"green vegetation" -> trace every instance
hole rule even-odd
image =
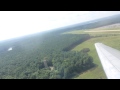
[[[100,32],[101,30],[98,29],[100,28],[95,29],[83,30],[79,30],[68,32],[62,33],[65,34],[75,34],[79,35],[84,34],[89,34],[91,38],[92,39],[87,40],[84,42],[80,44],[73,49],[71,50],[74,51],[79,51],[83,49],[84,48],[88,48],[91,50],[87,53],[94,58],[93,59],[94,64],[96,64],[96,67],[93,68],[86,71],[87,72],[81,73],[72,78],[81,79],[99,79],[103,78],[101,79],[106,79],[106,76],[104,72],[98,56],[94,45],[95,43],[100,42],[105,44],[109,46],[117,49],[120,50],[120,41],[119,43],[120,39],[120,31],[118,28],[117,30],[112,27],[112,31],[109,31],[107,25],[104,29],[102,28],[101,27],[102,31],[102,32]],[[96,31],[94,32],[86,32],[88,31]],[[97,30],[98,32],[96,32]]]
[[[91,37],[87,34],[79,35],[71,35],[67,34],[67,35],[62,34],[58,31],[59,32],[56,31],[52,32],[48,32],[40,34],[36,34],[12,40],[4,41],[5,42],[0,42],[0,78],[3,79],[48,79],[63,79],[70,78],[74,76],[79,73],[83,72],[93,67],[94,67],[93,60],[93,58],[89,55],[86,53],[90,50],[84,51],[69,51],[77,45],[89,39]],[[12,51],[8,51],[6,50],[10,47],[14,48],[13,49]]]
[[[94,67],[94,68],[87,71],[81,74],[77,77],[74,78],[78,78],[81,79],[79,78],[84,79],[95,79],[104,78],[102,79],[106,78],[106,77],[102,68],[102,66],[98,57],[96,50],[94,46],[94,43],[97,42],[97,38],[93,38],[93,39],[88,40],[79,45],[72,50],[74,51],[78,51],[83,49],[81,48],[89,48],[90,50],[88,53],[89,55],[93,57],[93,61],[96,65],[96,67]]]
[[[41,33],[30,35],[23,37],[9,40],[3,41],[0,42],[0,78],[3,79],[65,79],[69,78],[82,79],[98,79],[103,78],[101,79],[106,79],[106,77],[99,59],[94,45],[96,42],[100,42],[112,47],[120,50],[119,44],[120,38],[120,32],[117,26],[115,30],[112,26],[111,28],[113,29],[106,29],[102,31],[104,29],[91,29],[91,28],[100,26],[104,26],[106,25],[115,23],[120,22],[118,19],[109,22],[109,18],[108,21],[102,20],[96,23],[91,23],[80,26],[79,25],[70,27],[65,28],[67,29],[62,28],[61,30],[55,30],[48,32]],[[11,46],[14,49],[11,51],[7,51]],[[84,30],[76,30],[76,31],[73,29],[86,29]],[[113,31],[108,31],[111,30]]]

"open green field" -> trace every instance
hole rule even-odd
[[[77,30],[69,32],[65,32],[64,34],[88,34],[92,36],[96,36],[101,35],[103,36],[110,35],[108,36],[113,35],[119,35],[120,34],[120,30],[104,30],[92,29],[94,30],[90,29],[92,30]]]
[[[66,34],[90,34],[88,35],[92,36],[92,38],[80,44],[71,50],[74,51],[79,51],[84,48],[89,48],[90,50],[90,52],[88,54],[92,56],[94,60],[94,62],[96,65],[97,66],[85,72],[75,76],[74,79],[106,79],[106,76],[103,69],[100,61],[98,56],[94,45],[96,42],[100,42],[107,45],[117,49],[120,50],[120,33],[119,29],[115,30],[99,30],[92,29],[90,30],[79,30],[63,33]]]

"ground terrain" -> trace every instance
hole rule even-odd
[[[74,48],[73,47],[72,51],[79,51],[83,49],[84,48],[88,48],[90,49],[89,54],[90,55],[93,57],[94,61],[94,62],[96,65],[97,66],[83,73],[81,73],[77,75],[74,77],[72,78],[79,79],[106,79],[106,76],[104,72],[100,61],[94,45],[96,42],[100,42],[104,44],[114,48],[120,50],[120,24],[112,24],[114,25],[110,25],[97,28],[93,29],[79,30],[75,30],[70,32],[66,32],[62,34],[88,34],[92,37],[90,39],[78,45]]]

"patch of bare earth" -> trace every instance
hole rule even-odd
[[[112,29],[120,29],[120,23],[116,23],[118,24],[115,24],[104,26],[96,28],[95,27],[96,31],[98,28],[98,30],[103,29],[109,29],[107,30]]]
[[[91,30],[89,31],[83,31],[86,32],[109,32],[120,31],[120,30],[98,30],[100,31],[96,30]]]
[[[55,68],[54,67],[50,67],[51,71]]]

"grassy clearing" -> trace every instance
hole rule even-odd
[[[115,31],[111,32],[107,31],[109,32],[93,32],[95,33],[91,32],[83,32],[86,31],[92,31],[90,30],[76,30],[78,31],[74,31],[63,33],[66,34],[89,34],[91,36],[95,36],[95,37],[88,40],[80,44],[73,49],[71,50],[74,51],[79,51],[84,48],[89,48],[90,50],[90,52],[88,54],[92,56],[94,60],[94,62],[97,66],[96,67],[89,70],[83,73],[79,74],[74,77],[74,79],[98,79],[103,78],[101,79],[106,79],[106,76],[104,72],[100,61],[98,56],[94,45],[96,42],[100,42],[112,47],[117,49],[120,50],[120,31]],[[101,37],[96,37],[96,36],[100,36]],[[94,30],[93,28],[92,32]]]
[[[111,35],[116,34],[116,35],[120,34],[120,30],[101,30],[92,29],[88,30],[75,30],[70,32],[66,32],[62,34],[88,34],[92,36],[101,35]]]

